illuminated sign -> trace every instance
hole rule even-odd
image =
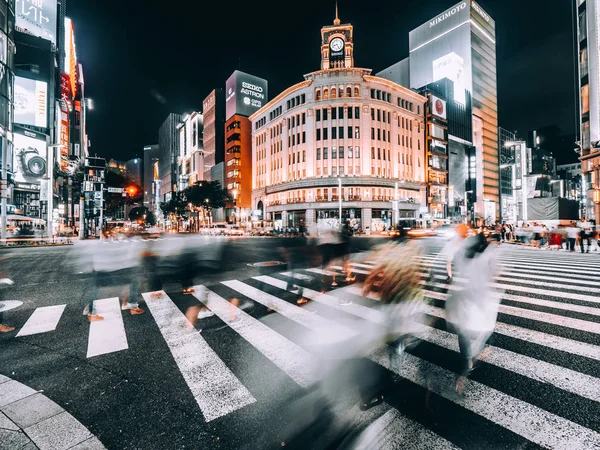
[[[432,95],[430,98],[430,110],[433,115],[445,120],[447,118],[446,105],[446,101],[443,100],[437,97]]]
[[[47,106],[48,96],[47,83],[42,81],[29,79],[17,76],[16,75],[14,85],[14,122],[16,123],[40,127],[44,128],[47,127]]]
[[[14,179],[16,183],[24,183],[34,185],[40,185],[42,180],[47,176],[47,135],[16,127],[15,126],[13,162]]]
[[[448,18],[453,16],[462,10],[466,9],[467,8],[467,4],[468,3],[464,2],[448,10],[440,15],[429,22],[429,28],[433,27],[441,22],[445,21]]]
[[[472,1],[471,5],[474,10],[487,22],[490,22],[490,17],[478,4],[473,1]]]
[[[206,114],[206,111],[211,108],[215,105],[216,97],[216,93],[214,89],[204,101],[203,104],[203,113]]]
[[[465,91],[467,87],[464,59],[455,53],[451,52],[433,61],[433,82],[446,78],[452,80],[454,84],[454,100],[462,104],[466,104],[466,95]]]
[[[16,21],[15,28],[21,32],[48,40],[56,46],[57,12],[57,0],[16,0],[15,9]]]
[[[77,67],[78,69],[76,50],[74,32],[74,26],[72,20],[66,16],[65,21],[65,57],[64,68],[68,74],[70,82],[72,98],[75,98],[77,91]]]
[[[69,117],[67,112],[60,111],[61,120],[60,121],[61,125],[60,132],[60,166],[61,170],[66,171],[68,170],[69,162],[69,157],[68,159],[69,151]]]
[[[240,115],[248,117],[264,106],[267,102],[267,81],[262,79],[236,70],[226,82],[226,120],[235,115]]]

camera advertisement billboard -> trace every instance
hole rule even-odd
[[[57,25],[57,0],[16,0],[16,29],[21,32],[51,41],[55,46],[57,43],[56,35]]]
[[[16,76],[14,84],[14,122],[21,124],[47,128],[48,93],[47,83],[43,81],[35,80]]]
[[[31,190],[38,190],[42,180],[47,176],[48,169],[47,164],[47,135],[38,133],[15,126],[14,135],[13,170],[16,187],[20,187],[26,189],[29,185]]]
[[[226,120],[237,114],[242,116],[249,117],[268,103],[268,81],[236,70],[226,82]]]

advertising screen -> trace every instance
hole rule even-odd
[[[51,41],[55,46],[57,42],[56,38],[57,22],[57,0],[16,0],[16,29],[21,32],[35,36]]]
[[[69,120],[68,113],[61,111],[59,111],[61,127],[60,142],[61,145],[60,150],[60,164],[61,170],[65,171],[68,170],[69,164]]]
[[[74,26],[72,20],[66,16],[64,24],[65,28],[65,56],[64,69],[68,74],[70,82],[72,98],[75,98],[77,90],[77,67],[78,69],[76,50],[74,32]]]
[[[47,128],[47,102],[48,96],[47,83],[42,81],[29,79],[16,76],[14,84],[14,111],[15,123]]]
[[[446,106],[446,102],[438,97],[432,95],[430,98],[430,108],[432,115],[433,115],[442,119],[447,119]]]
[[[226,120],[237,114],[248,117],[264,106],[268,101],[268,84],[266,80],[239,71],[235,71],[226,82]]]
[[[14,157],[13,164],[14,178],[17,188],[20,184],[23,186],[40,186],[41,182],[47,175],[47,135],[15,127],[14,136]]]

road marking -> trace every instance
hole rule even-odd
[[[294,305],[237,280],[221,282],[225,285],[247,297],[269,308],[275,309],[278,313],[316,332],[318,338],[329,343],[342,341],[357,334],[343,326],[340,326],[324,318],[309,312],[304,309]]]
[[[370,356],[373,361],[403,377],[425,388],[429,387],[437,394],[543,447],[561,449],[583,449],[600,448],[600,434],[594,431],[523,401],[470,379],[466,379],[463,398],[455,395],[450,387],[455,384],[456,374],[407,353],[404,356],[404,363],[401,370],[390,365],[388,349],[382,348]],[[433,383],[421,374],[427,373],[430,379],[436,379]]]
[[[158,326],[185,381],[202,412],[207,422],[219,418],[246,406],[256,401],[247,389],[235,376],[203,338],[198,331],[194,329],[184,315],[163,291],[159,291],[162,295],[157,298],[152,298],[151,293],[142,294]]]
[[[316,369],[318,365],[317,359],[312,355],[297,345],[246,313],[215,293],[202,286],[196,286],[194,296],[197,298],[231,328],[247,341],[302,387],[307,388],[314,382]],[[236,321],[230,322],[232,308],[235,312]],[[202,294],[206,292],[206,297]]]
[[[414,421],[403,415],[395,409],[391,409],[371,423],[361,434],[357,441],[354,443],[353,448],[358,449],[381,450],[407,448],[414,450],[428,450],[432,449],[449,450],[459,450],[456,446],[419,423]]]
[[[41,307],[36,309],[16,336],[17,337],[39,334],[55,330],[66,306],[67,305],[57,305],[53,306]]]
[[[94,301],[94,307],[96,314],[104,317],[104,320],[92,322],[90,324],[87,358],[128,349],[128,344],[124,326],[119,298],[110,298]]]

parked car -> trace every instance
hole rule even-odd
[[[227,235],[232,236],[242,236],[245,234],[245,230],[243,228],[239,227],[232,226],[228,226],[226,232]]]
[[[222,236],[226,234],[227,230],[227,228],[225,224],[216,224],[218,225],[213,225],[213,226],[210,230],[210,235],[217,236]]]

